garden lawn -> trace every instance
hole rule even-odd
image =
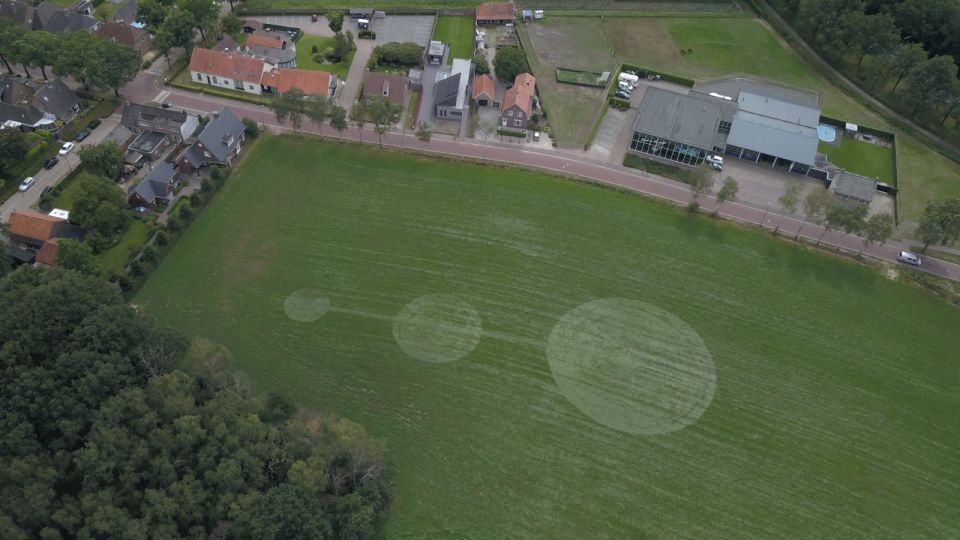
[[[477,165],[298,137],[264,137],[133,299],[147,314],[192,336],[224,342],[256,387],[280,392],[299,403],[358,421],[384,442],[397,493],[382,537],[562,538],[715,537],[950,537],[960,525],[960,468],[956,350],[960,312],[930,295],[885,277],[876,270],[628,194],[523,170]],[[666,416],[689,426],[656,435],[617,424],[626,420],[654,423]],[[632,399],[641,388],[661,393],[656,401]],[[682,372],[692,354],[703,369]],[[661,372],[678,377],[657,386]],[[691,396],[704,407],[686,407]]]
[[[840,136],[840,145],[819,143],[819,151],[827,155],[831,163],[854,173],[876,179],[895,186],[896,181],[893,149]]]
[[[142,248],[148,240],[151,228],[143,219],[132,219],[116,245],[100,254],[99,259],[101,268],[108,272],[113,271],[119,273],[123,272],[133,252]]]
[[[469,59],[473,57],[474,49],[474,16],[442,16],[437,19],[433,40],[438,40],[449,46],[450,50],[448,57],[448,63],[452,63],[453,58],[464,58]]]
[[[79,188],[84,179],[96,176],[84,170],[82,170],[66,182],[65,186],[61,192],[52,200],[53,207],[66,210],[72,210],[75,199],[80,190]]]
[[[351,51],[348,56],[347,61],[334,64],[314,62],[313,55],[312,49],[314,45],[321,54],[325,49],[333,46],[334,38],[328,37],[315,36],[303,34],[296,42],[296,56],[297,68],[301,69],[312,70],[325,71],[335,75],[342,80],[346,78],[352,61],[356,51]]]

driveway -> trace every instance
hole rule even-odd
[[[346,109],[350,110],[355,102],[363,81],[366,71],[366,67],[375,45],[374,41],[364,39],[356,41],[356,51],[349,70],[345,83],[338,90],[340,93],[338,100],[339,104]]]
[[[58,164],[49,170],[41,168],[39,172],[35,173],[36,184],[26,192],[16,192],[0,206],[0,222],[7,223],[11,214],[14,210],[25,211],[31,210],[39,199],[44,187],[54,187],[75,168],[80,165],[80,160],[77,154],[81,147],[99,144],[119,123],[121,117],[117,112],[109,117],[103,119],[102,124],[92,131],[90,136],[82,142],[77,144],[76,148],[66,156],[58,156],[60,160]],[[11,179],[18,182],[23,179]]]

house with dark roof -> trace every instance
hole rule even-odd
[[[181,111],[126,102],[120,124],[137,133],[148,131],[152,131],[166,134],[173,143],[179,143],[191,136],[199,126],[199,120],[197,116]]]
[[[34,28],[54,33],[58,33],[95,30],[100,23],[95,18],[84,12],[76,11],[66,8],[62,8],[49,1],[45,0],[36,7],[36,19],[39,19],[39,28]]]
[[[61,79],[57,78],[47,82],[33,95],[32,104],[40,110],[51,114],[64,123],[74,119],[81,109],[82,101],[78,94],[67,86]]]
[[[529,119],[533,111],[533,99],[535,92],[536,79],[530,73],[521,73],[516,76],[513,86],[505,92],[499,115],[501,126],[521,130],[526,130]]]
[[[126,45],[138,51],[142,56],[149,52],[152,46],[152,36],[146,31],[142,29],[136,28],[125,22],[117,22],[111,21],[101,24],[95,32],[95,34],[108,40]]]
[[[131,206],[145,206],[153,208],[160,204],[169,204],[174,197],[175,179],[178,165],[165,162],[159,162],[154,167],[140,183],[133,187],[128,199]]]
[[[490,2],[479,4],[476,9],[476,25],[497,24],[505,24],[514,21],[516,9],[513,2]]]
[[[448,69],[443,69],[437,72],[437,79],[434,98],[435,114],[437,118],[448,119],[461,119],[469,109],[468,89],[472,70],[472,64],[470,60],[462,59],[454,59],[452,64]]]
[[[369,72],[365,78],[362,94],[363,98],[366,99],[377,96],[386,97],[403,108],[406,104],[408,79],[402,75],[377,72]]]
[[[50,215],[26,211],[15,211],[10,215],[8,235],[10,240],[8,244],[8,254],[25,263],[35,262],[52,266],[56,264],[57,242],[61,238],[82,239],[84,235],[83,230],[70,224],[63,218]]]
[[[36,92],[39,86],[32,81],[5,75],[0,77],[0,102],[11,104],[25,103],[29,101]]]
[[[36,19],[36,9],[31,4],[17,0],[2,0],[0,3],[0,16],[14,20],[16,22],[26,29],[31,30],[39,29],[39,19]]]
[[[215,113],[198,137],[196,142],[187,149],[179,160],[180,171],[186,173],[195,172],[206,166],[217,164],[232,166],[240,152],[244,138],[244,124],[231,109],[224,107],[219,113]]]

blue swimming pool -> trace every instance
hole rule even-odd
[[[821,141],[831,143],[836,141],[837,135],[837,129],[830,125],[825,124],[821,124],[817,126],[818,137]]]

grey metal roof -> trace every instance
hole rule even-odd
[[[874,197],[878,183],[877,180],[846,172],[840,172],[834,176],[831,185],[831,189],[837,194],[844,197],[866,202],[870,202]]]
[[[733,145],[807,165],[814,166],[819,139],[815,128],[793,124],[777,119],[741,110],[734,114],[731,130],[727,138],[727,143]]]
[[[706,94],[713,93],[729,97],[734,101],[738,101],[741,92],[746,92],[795,104],[819,109],[819,96],[812,92],[784,86],[771,82],[741,77],[729,77],[698,83],[692,88],[691,92]]]
[[[647,87],[633,126],[634,131],[638,131],[643,133],[708,150],[712,150],[718,139],[718,128],[725,108],[734,106],[734,104],[693,94],[689,95],[680,94],[656,87]]]
[[[820,111],[816,108],[791,102],[746,91],[741,91],[738,100],[738,109],[764,116],[781,120],[785,122],[813,128],[815,129],[819,123]]]
[[[211,119],[199,136],[198,141],[208,151],[212,154],[218,163],[223,163],[229,155],[240,143],[240,139],[245,127],[241,120],[235,115],[231,109],[225,107],[218,113],[216,118]]]

